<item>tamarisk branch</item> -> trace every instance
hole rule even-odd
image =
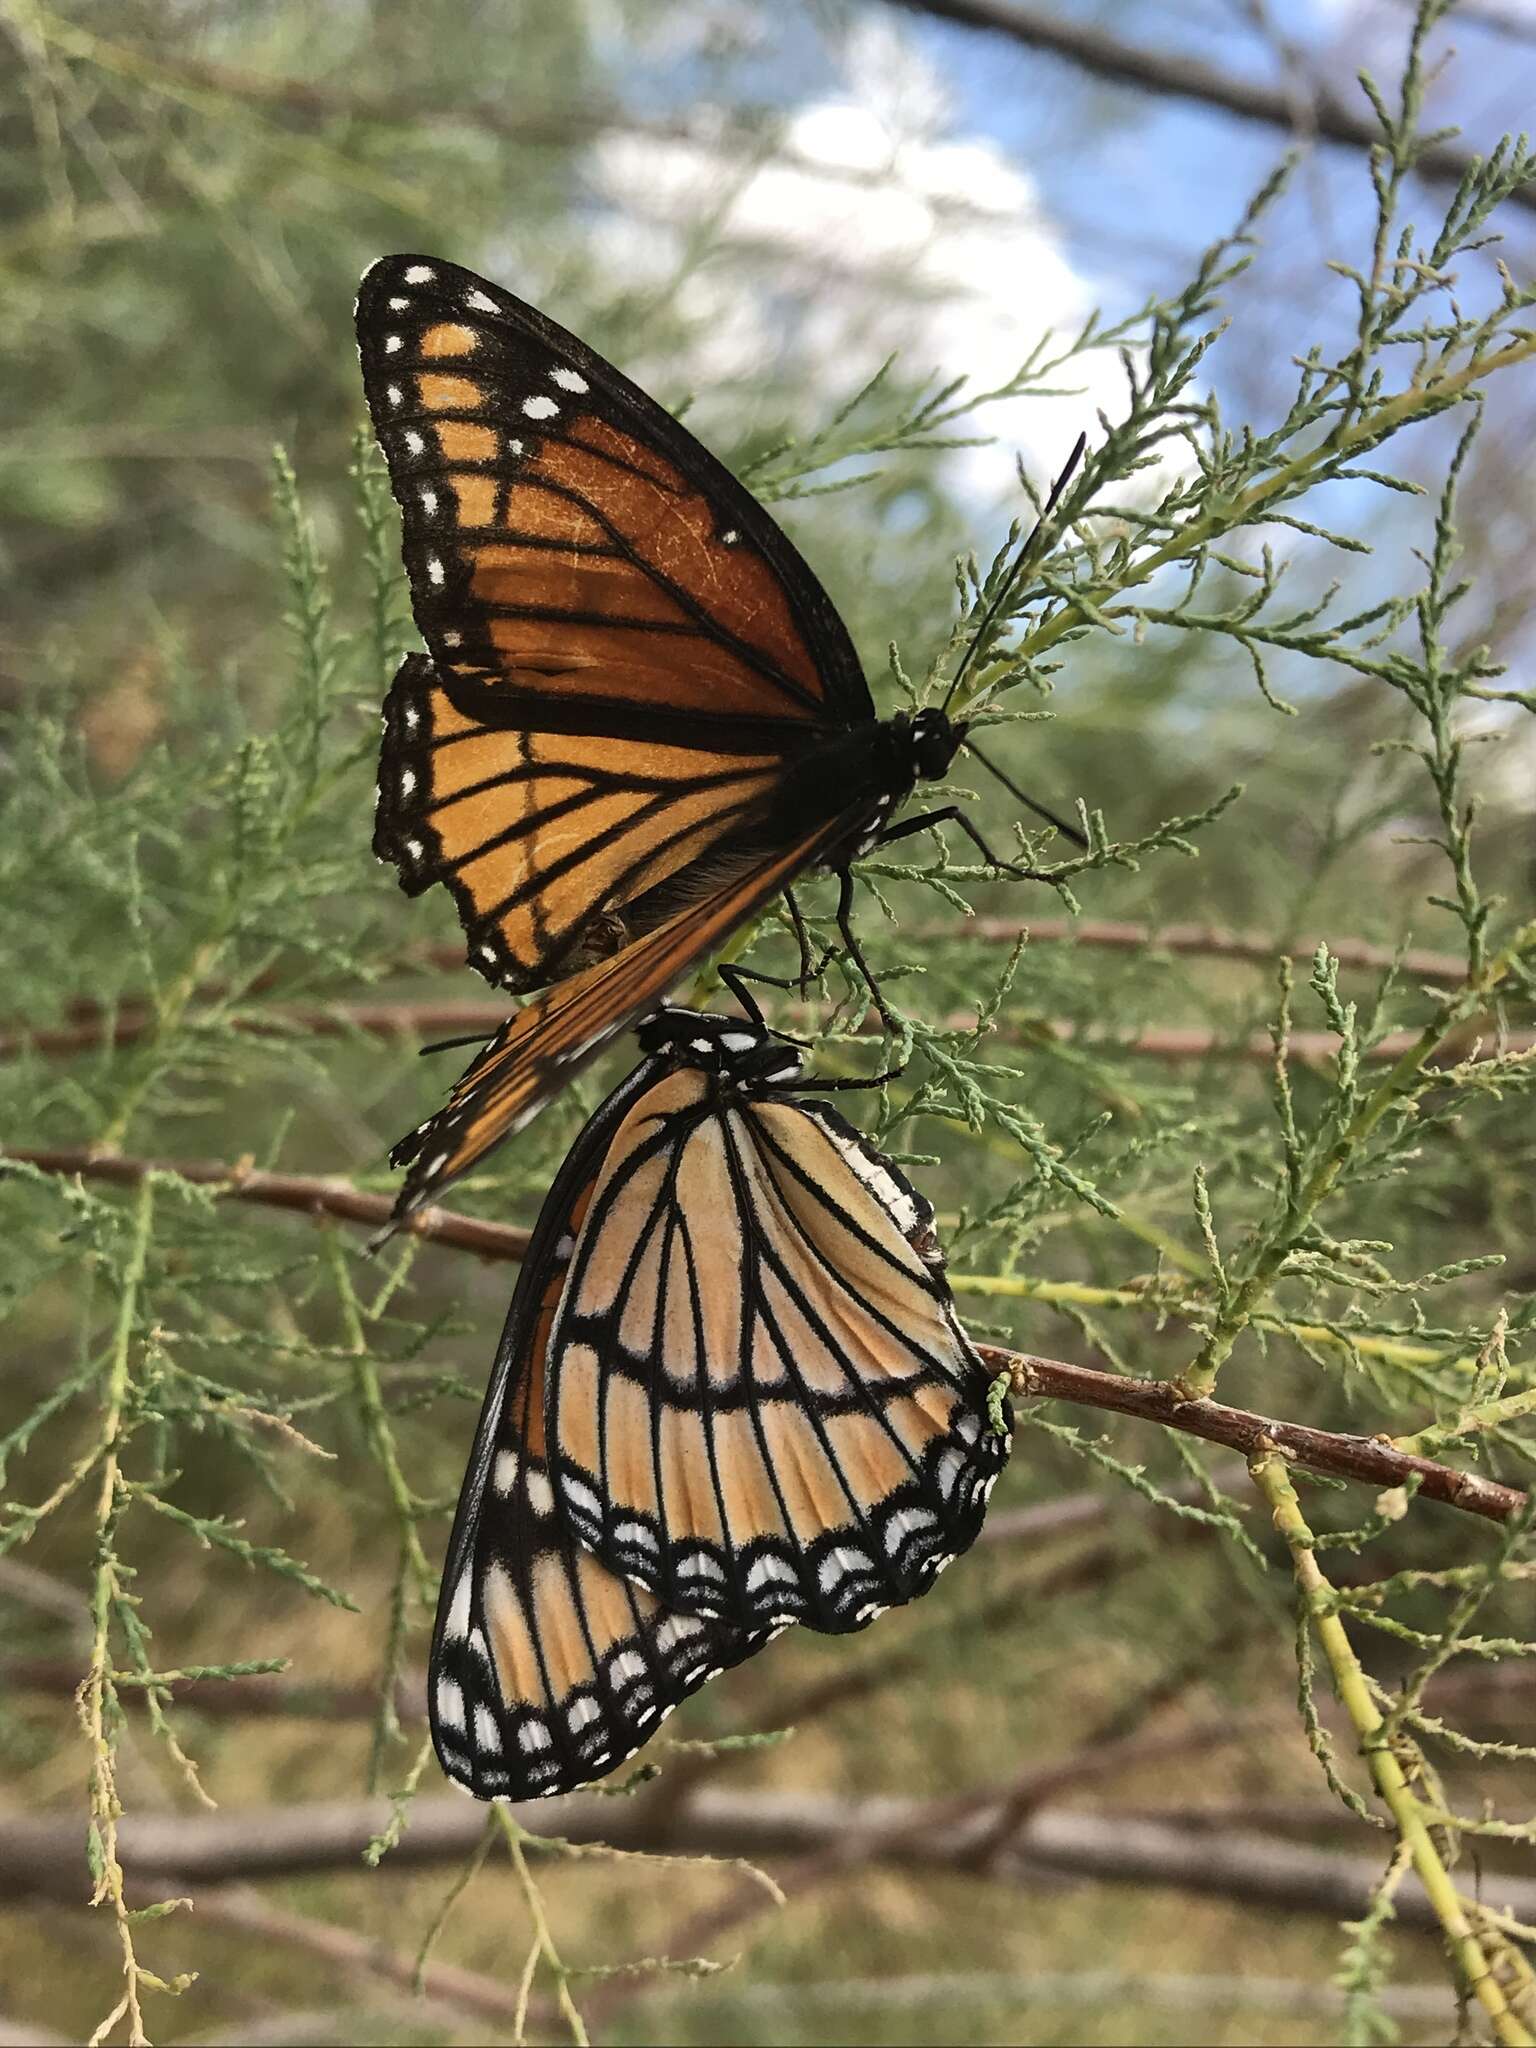
[[[1010,1374],[1019,1393],[1121,1413],[1200,1437],[1252,1457],[1270,1445],[1303,1468],[1385,1489],[1413,1484],[1420,1497],[1501,1523],[1521,1511],[1526,1497],[1518,1490],[1395,1447],[1383,1438],[1319,1430],[1183,1394],[1171,1383],[1129,1377],[984,1345],[980,1353],[991,1371]],[[0,1168],[9,1162],[42,1172],[137,1185],[153,1175],[216,1188],[222,1196],[377,1227],[389,1220],[389,1197],[362,1193],[340,1178],[266,1173],[240,1162],[150,1160],[113,1154],[0,1148]],[[526,1252],[529,1232],[435,1207],[417,1212],[402,1228],[424,1239],[495,1259],[520,1260]]]

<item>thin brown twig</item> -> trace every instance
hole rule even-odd
[[[466,999],[313,1005],[275,1005],[264,1011],[219,1015],[220,1028],[262,1037],[355,1036],[413,1041],[460,1034],[490,1037],[508,1018],[507,1004],[491,997]],[[1091,1030],[1062,1019],[1032,1018],[1018,1025],[994,1027],[997,1041],[1007,1044],[1054,1042],[1083,1045],[1102,1053],[1155,1059],[1174,1064],[1217,1058],[1273,1066],[1273,1042],[1265,1032],[1235,1036],[1199,1027],[1153,1027],[1127,1037]],[[37,1029],[0,1031],[0,1060],[29,1052],[54,1057],[129,1044],[153,1028],[152,1012],[130,1005],[115,1013]],[[1486,1059],[1536,1050],[1536,1030],[1510,1031],[1481,1038],[1476,1020],[1459,1027],[1454,1043],[1436,1056],[1441,1065],[1453,1058]],[[1292,1058],[1319,1064],[1336,1057],[1340,1040],[1332,1031],[1293,1031],[1288,1043]],[[1388,1033],[1360,1051],[1360,1061],[1382,1065],[1397,1060],[1416,1041],[1416,1033]],[[942,1030],[969,1032],[977,1023],[973,1012],[956,1010],[941,1021]],[[865,1026],[872,1035],[879,1029],[877,1018]]]
[[[1209,1399],[1189,1400],[1171,1383],[1133,1378],[985,1345],[981,1354],[994,1373],[1011,1372],[1023,1393],[1130,1415],[1188,1433],[1251,1456],[1268,1439],[1301,1465],[1320,1472],[1386,1489],[1416,1482],[1421,1497],[1496,1521],[1506,1520],[1522,1508],[1525,1497],[1515,1489],[1393,1447],[1384,1439],[1321,1430],[1226,1406]],[[342,1180],[261,1173],[242,1163],[157,1161],[114,1154],[94,1156],[87,1150],[55,1152],[0,1148],[0,1164],[9,1159],[48,1172],[137,1184],[153,1173],[211,1186],[230,1197],[373,1225],[388,1220],[389,1198],[362,1194]],[[529,1242],[529,1232],[432,1207],[416,1213],[403,1227],[422,1237],[491,1258],[520,1260]]]
[[[1132,1378],[985,1345],[978,1349],[990,1370],[1011,1375],[1019,1392],[1026,1397],[1064,1400],[1151,1421],[1251,1455],[1269,1441],[1293,1462],[1327,1475],[1390,1489],[1417,1482],[1418,1496],[1501,1523],[1522,1511],[1526,1496],[1515,1488],[1396,1449],[1384,1438],[1326,1431],[1233,1408],[1206,1398],[1191,1401],[1173,1383]]]
[[[1191,923],[1158,926],[1140,922],[1067,918],[1018,919],[980,916],[919,926],[910,934],[915,945],[960,938],[1012,945],[1025,937],[1032,945],[1065,943],[1080,947],[1229,959],[1269,967],[1281,955],[1297,960],[1312,960],[1321,941],[1315,937],[1283,941],[1266,934]],[[504,1003],[484,997],[417,1002],[278,1005],[266,1013],[223,1018],[230,1028],[262,1034],[414,1036],[495,1028],[507,1014]],[[130,997],[111,1010],[86,998],[70,1004],[64,1024],[34,1028],[14,1024],[0,1029],[0,1059],[31,1051],[55,1056],[130,1043],[144,1034],[154,1020],[151,1005]],[[1327,940],[1330,955],[1346,968],[1383,972],[1394,964],[1410,982],[1460,986],[1466,966],[1457,956],[1426,949],[1403,950],[1352,937]],[[398,963],[401,970],[456,971],[464,965],[461,945],[434,944],[411,949]],[[242,994],[249,999],[281,985],[275,969],[247,984]],[[228,987],[211,982],[197,989],[198,1001],[211,1005],[228,996]]]
[[[275,1173],[258,1170],[247,1161],[159,1160],[109,1153],[96,1154],[87,1148],[55,1150],[0,1147],[0,1167],[8,1160],[49,1173],[135,1185],[154,1174],[212,1188],[221,1197],[277,1207],[316,1217],[329,1216],[377,1228],[391,1221],[392,1197],[362,1192],[338,1177]],[[413,1213],[396,1227],[404,1233],[497,1259],[520,1260],[528,1247],[528,1231],[431,1206]]]

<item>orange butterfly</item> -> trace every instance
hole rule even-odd
[[[838,923],[848,951],[874,987],[850,924],[851,862],[865,849],[950,818],[986,847],[953,806],[892,825],[889,816],[921,779],[944,775],[967,730],[939,707],[879,720],[850,639],[832,603],[790,540],[740,483],[654,400],[549,318],[471,272],[434,257],[384,257],[363,277],[356,318],[365,392],[403,516],[404,556],[425,653],[406,657],[387,699],[374,847],[413,895],[439,881],[452,892],[467,936],[469,962],[500,987],[552,990],[509,1021],[456,1086],[449,1104],[391,1155],[411,1167],[397,1214],[419,1205],[533,1115],[570,1072],[799,875],[817,865],[841,875]]]
[[[508,1315],[449,1545],[429,1672],[432,1731],[445,1770],[479,1797],[557,1794],[605,1773],[639,1748],[680,1700],[795,1621],[834,1634],[862,1628],[888,1607],[916,1599],[976,1536],[1011,1439],[988,1413],[988,1374],[954,1316],[926,1201],[828,1103],[800,1099],[799,1055],[762,1025],[665,1008],[640,1029],[645,1058],[588,1121],[544,1202]]]

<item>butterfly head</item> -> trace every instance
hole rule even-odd
[[[636,1029],[641,1048],[648,1054],[670,1055],[681,1065],[692,1066],[741,1084],[782,1083],[798,1079],[802,1064],[800,1052],[761,1023],[663,1005]]]
[[[912,717],[908,730],[911,769],[914,780],[936,780],[946,773],[964,737],[964,727],[951,720],[942,708],[929,706],[921,709]]]

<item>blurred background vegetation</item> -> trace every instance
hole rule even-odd
[[[377,713],[394,655],[412,640],[349,331],[357,273],[378,253],[419,248],[477,267],[615,359],[773,500],[847,617],[878,689],[893,640],[918,677],[947,646],[958,558],[985,562],[1023,510],[1014,455],[1041,484],[1126,409],[1113,346],[1048,365],[1099,307],[1138,363],[1156,303],[1181,291],[1293,142],[1300,162],[1257,227],[1256,258],[1185,337],[1229,320],[1188,394],[1266,433],[1292,406],[1298,358],[1346,352],[1375,227],[1361,64],[1390,83],[1413,17],[1398,0],[1015,9],[1034,35],[985,34],[964,9],[739,0],[46,7],[8,0],[1,91],[0,1141],[392,1183],[386,1147],[440,1099],[454,1056],[422,1063],[420,1006],[485,992],[432,948],[458,948],[447,901],[408,904],[369,854]],[[357,1234],[162,1180],[135,1191],[16,1166],[0,1181],[0,1456],[13,1494],[0,1587],[7,1812],[65,1819],[80,1852],[45,1882],[0,1858],[0,2019],[7,2039],[85,2039],[117,1999],[124,1930],[163,1977],[197,1971],[180,1998],[145,1987],[153,2038],[170,2042],[507,2038],[531,1900],[503,1860],[472,1880],[434,1949],[441,1975],[424,2005],[390,1976],[383,1950],[409,1965],[453,1868],[362,1864],[262,1886],[191,1890],[199,1908],[138,1927],[90,1915],[85,1817],[191,1810],[183,1750],[225,1811],[398,1791],[420,1763],[419,1679],[440,1552],[512,1270],[433,1245],[363,1258]],[[1026,1780],[1016,1823],[1146,1825],[1183,1861],[1101,1872],[1025,1841],[1016,1869],[963,1872],[920,1848],[841,1864],[803,1846],[779,1911],[734,1872],[638,1859],[537,1860],[538,2001],[568,1968],[747,1952],[730,1974],[570,1979],[598,2038],[622,2041],[1441,2041],[1458,2021],[1437,1945],[1422,1926],[1351,1938],[1319,1872],[1381,1874],[1390,1844],[1331,1798],[1294,1707],[1292,1579],[1266,1511],[1232,1457],[1056,1404],[1023,1425],[993,1539],[927,1600],[851,1643],[794,1635],[709,1688],[677,1719],[683,1738],[798,1731],[712,1762],[655,1746],[680,1803],[692,1772],[742,1798],[942,1800]],[[1082,798],[1119,842],[1245,794],[1194,836],[1199,855],[1103,866],[1073,884],[1094,927],[1063,940],[1068,905],[1017,884],[961,877],[1000,935],[910,876],[862,906],[894,995],[933,1027],[1000,985],[1019,922],[1034,927],[1000,1011],[980,1111],[932,1064],[888,1106],[886,1143],[918,1162],[979,1333],[1070,1361],[1171,1376],[1190,1365],[1214,1310],[1191,1174],[1204,1169],[1223,1247],[1264,1223],[1279,1160],[1267,1034],[1277,958],[1299,953],[1298,1114],[1327,1119],[1338,1076],[1305,959],[1320,936],[1342,956],[1342,996],[1365,1015],[1396,947],[1416,948],[1373,1022],[1417,1031],[1482,913],[1456,893],[1435,780],[1414,752],[1427,722],[1368,664],[1341,665],[1294,628],[1256,684],[1251,645],[1178,616],[1180,575],[1157,586],[1168,616],[1066,642],[998,746],[1013,773],[1057,809]],[[1528,983],[1468,1011],[1451,1052],[1470,1063],[1397,1130],[1282,1277],[1269,1326],[1246,1330],[1222,1398],[1327,1429],[1448,1429],[1472,1398],[1518,1397],[1529,1383],[1535,1131],[1521,1090],[1533,1021]],[[1531,903],[1532,482],[1530,367],[1490,378],[1457,504],[1465,594],[1435,658],[1452,666],[1486,643],[1511,672],[1455,708],[1458,807],[1475,793],[1477,897],[1495,950]],[[1344,582],[1343,615],[1413,596],[1465,415],[1426,419],[1372,459],[1429,498],[1343,477],[1261,539],[1289,563],[1281,614]],[[1463,1841],[1457,1882],[1494,1901],[1530,1888],[1531,1685],[1520,1649],[1450,1657],[1426,1696],[1456,1723],[1434,1760],[1459,1812],[1508,1818],[1517,1833]],[[1536,20],[1513,4],[1473,8],[1435,32],[1425,125],[1461,124],[1471,151],[1520,125],[1536,86]],[[1315,1489],[1306,1511],[1324,1531],[1360,1533],[1325,1560],[1345,1589],[1409,1569],[1481,1569],[1490,1534],[1446,1510]],[[464,1189],[464,1208],[530,1222],[554,1164],[620,1056],[583,1082]],[[1533,187],[1500,208],[1501,244],[1458,260],[1455,304],[1422,317],[1479,319],[1498,299],[1497,260],[1528,286]],[[1385,1688],[1438,1642],[1454,1586],[1414,1587],[1359,1653]],[[169,1740],[111,1672],[282,1664],[291,1690],[231,1677],[183,1694]],[[1509,1410],[1453,1458],[1521,1483],[1530,1449]],[[1131,508],[1200,482],[1175,441],[1102,504]],[[977,400],[937,446],[911,408],[957,377]],[[1406,177],[1401,212],[1432,240],[1455,179]],[[1489,1642],[1516,1629],[1518,1583],[1479,1585]],[[1195,610],[1229,607],[1248,584],[1218,562]],[[1350,1731],[1316,1692],[1347,1778],[1364,1791]],[[100,1504],[103,1443],[121,1447],[122,1487]],[[977,815],[1001,841],[1008,800],[979,791]]]

